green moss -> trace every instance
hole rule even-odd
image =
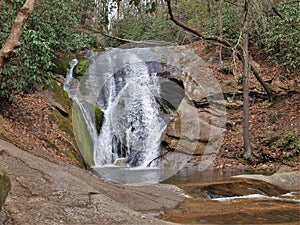
[[[9,179],[5,174],[0,171],[0,212],[1,210],[1,209],[4,203],[8,193],[11,187],[11,185]]]
[[[55,101],[59,103],[64,109],[70,111],[72,105],[72,101],[70,99],[68,95],[63,89],[63,84],[60,83],[54,80],[52,80],[51,84],[51,88],[49,90]]]
[[[54,59],[54,62],[55,66],[53,70],[52,68],[52,72],[57,74],[66,75],[67,71],[68,67],[69,69],[69,64],[70,58],[63,56],[61,56]]]
[[[162,56],[161,60],[161,64],[163,68],[167,65],[168,59],[164,56]]]
[[[104,47],[100,47],[100,48],[94,50],[94,52],[104,52],[105,50],[105,48]]]
[[[72,137],[73,135],[73,130],[72,121],[70,116],[66,117],[61,114],[61,113],[56,110],[55,109],[49,117],[49,120],[57,124],[60,128],[62,130],[68,134],[68,135]]]
[[[11,142],[10,138],[10,134],[5,130],[0,127],[0,139],[4,140],[5,141]]]
[[[96,128],[98,135],[100,132],[100,130],[102,126],[103,120],[103,113],[99,107],[95,105],[94,106],[95,118],[96,124]]]
[[[72,108],[72,102],[67,94],[63,89],[63,86],[57,82],[56,81],[52,81],[52,87],[50,90],[51,93],[56,102],[58,102],[64,109],[68,111],[69,115],[67,117],[62,115],[59,111],[55,110],[52,113],[49,117],[49,120],[57,124],[60,128],[62,130],[69,136],[76,147],[77,147],[74,135],[72,113],[70,113]],[[86,168],[84,157],[80,155],[78,155],[79,151],[78,149],[70,149],[66,154],[69,158],[74,159],[76,159],[77,165],[83,168]],[[50,141],[46,140],[46,141],[49,145],[50,146],[57,150],[59,150],[56,146],[52,146],[52,144]]]
[[[76,75],[78,75],[82,76],[87,70],[90,64],[90,61],[86,59],[82,59],[78,61],[78,63],[76,71]]]
[[[89,169],[90,167],[86,165],[85,161],[82,158],[78,157],[78,156],[74,150],[70,149],[69,148],[66,152],[66,154],[69,158],[74,159],[75,159],[79,167]]]

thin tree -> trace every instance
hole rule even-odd
[[[222,39],[223,36],[223,7],[222,9],[223,5],[223,0],[220,0],[219,3],[219,34]],[[222,57],[222,46],[220,46],[219,49],[219,59],[221,64],[223,64]]]
[[[19,41],[24,29],[26,22],[32,13],[33,13],[36,0],[26,0],[26,1],[18,13],[13,23],[10,34],[0,51],[0,75],[2,72],[4,67],[15,54],[15,50],[21,46],[21,45],[20,41]],[[1,0],[0,4],[2,4]]]
[[[242,48],[243,56],[243,130],[244,152],[244,157],[245,159],[249,159],[251,155],[250,139],[249,128],[249,52],[248,48],[249,40],[248,19],[248,0],[244,0],[244,16],[242,36],[243,42]]]

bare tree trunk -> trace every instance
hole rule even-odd
[[[245,159],[249,159],[251,155],[250,141],[249,126],[249,61],[248,40],[248,20],[247,16],[248,12],[248,2],[249,1],[245,0],[245,9],[244,7],[245,13],[243,31],[243,48],[242,46],[243,54],[243,129],[244,151],[244,157]]]
[[[211,4],[210,0],[207,0],[207,11],[210,16],[211,14]]]
[[[15,49],[19,48],[21,45],[19,41],[20,38],[23,32],[25,23],[32,13],[34,9],[34,6],[36,2],[36,0],[26,0],[26,1],[18,13],[13,23],[12,28],[10,34],[1,50],[0,51],[0,75],[2,72],[4,67],[15,54]]]
[[[120,18],[121,4],[121,0],[118,0],[117,3],[117,21],[119,24]]]
[[[219,34],[222,39],[223,37],[223,10],[222,6],[223,0],[220,0],[219,3]],[[223,64],[222,57],[222,46],[220,46],[219,49],[219,59],[221,64]]]
[[[2,6],[3,2],[3,0],[0,0],[0,8]]]

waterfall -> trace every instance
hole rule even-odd
[[[99,70],[96,76],[91,75],[85,83],[91,82],[90,92],[83,97],[78,89],[78,82],[72,75],[74,67],[77,65],[78,61],[73,59],[70,63],[71,68],[68,71],[64,88],[68,93],[80,110],[84,118],[89,135],[93,143],[94,167],[109,166],[119,164],[122,160],[122,164],[131,167],[152,167],[159,166],[159,161],[161,153],[161,143],[162,135],[167,126],[166,122],[160,111],[160,107],[157,101],[160,96],[160,85],[159,78],[153,67],[148,65],[135,54],[130,53],[121,60],[130,62],[124,64],[125,66],[116,71],[112,71],[109,69],[104,73],[99,74]],[[104,117],[101,129],[99,134],[97,134],[95,116],[91,104],[96,95],[96,99],[95,104],[103,111]],[[113,55],[108,55],[107,61],[110,67],[116,64]]]
[[[113,48],[104,52],[98,52],[88,51],[85,56],[90,62],[88,70],[79,80],[72,77],[77,60],[71,60],[64,87],[73,101],[73,124],[75,138],[81,153],[86,162],[91,166],[96,174],[109,181],[125,183],[158,182],[168,178],[184,167],[191,158],[194,151],[203,154],[199,167],[202,171],[212,162],[219,148],[222,139],[223,125],[225,121],[221,110],[217,106],[224,105],[221,89],[217,81],[207,68],[205,62],[191,51],[182,46],[158,46],[154,47],[130,48],[125,49]],[[205,101],[212,108],[208,110],[200,110],[193,104]],[[214,115],[209,115],[210,111],[214,111]],[[202,140],[209,142],[206,146]]]
[[[144,167],[157,164],[152,162],[154,159],[159,158],[160,150],[161,137],[166,125],[159,110],[159,106],[156,100],[160,93],[160,89],[159,80],[155,73],[150,74],[145,63],[131,64],[116,76],[112,76],[107,81],[104,87],[104,93],[98,97],[98,103],[100,107],[104,112],[104,120],[101,131],[94,147],[94,158],[96,166],[100,166],[117,163],[120,159],[124,159],[128,165]]]
[[[69,94],[70,86],[71,82],[74,80],[73,77],[73,71],[75,67],[78,63],[78,60],[76,59],[72,59],[74,60],[70,61],[69,66],[70,64],[70,69],[68,69],[66,76],[66,80],[64,86],[64,90],[67,91],[68,95]]]

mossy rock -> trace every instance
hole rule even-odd
[[[93,146],[94,145],[87,125],[80,109],[78,105],[74,102],[73,107],[73,124],[74,132],[79,149],[86,163],[90,166],[94,165]],[[102,126],[103,120],[103,115],[104,115],[100,108],[96,105],[90,105],[89,104],[90,110],[93,110],[95,114],[95,124],[97,133],[99,134]]]
[[[104,115],[100,108],[98,106],[94,105],[95,118],[96,124],[96,129],[98,134],[99,134],[102,126],[103,120],[103,115]]]
[[[4,129],[0,127],[0,139],[4,140],[8,142],[11,142],[11,137],[9,133]]]
[[[3,206],[8,193],[11,187],[10,181],[8,177],[4,173],[0,171],[0,212],[2,208],[2,206]]]
[[[86,123],[78,105],[74,102],[73,107],[73,114],[72,112],[73,118],[73,123],[74,133],[78,147],[82,156],[87,164],[90,166],[94,165],[93,152],[93,141],[89,133]]]
[[[60,57],[58,57],[54,59],[55,68],[51,70],[53,71],[52,72],[57,74],[66,75],[67,71],[67,70],[69,67],[69,61],[72,60],[68,57],[62,56]]]
[[[68,95],[63,89],[63,84],[61,84],[55,80],[52,80],[51,84],[51,88],[49,90],[51,94],[55,101],[59,103],[63,108],[68,110],[70,111],[72,105],[72,101],[70,99]]]
[[[53,80],[51,84],[52,88],[51,87],[50,92],[56,102],[58,102],[63,108],[69,112],[71,111],[72,103],[67,93],[63,90],[63,86],[57,82]],[[53,122],[59,125],[60,129],[61,129],[66,132],[69,136],[73,137],[72,117],[70,116],[63,116],[59,111],[55,110],[54,110],[50,116],[49,119]]]
[[[77,147],[74,135],[73,125],[72,118],[72,114],[68,112],[68,116],[66,116],[62,115],[59,111],[56,110],[55,109],[49,117],[50,120],[58,125],[60,128],[62,130],[71,138],[75,146]],[[65,109],[69,112],[71,111],[72,107],[72,102],[69,97],[67,93],[63,90],[63,86],[57,82],[53,80],[52,83],[52,87],[50,90],[51,94],[56,102],[57,102]],[[66,152],[67,156],[72,159],[76,159],[77,165],[83,168],[86,168],[86,164],[84,159],[85,158],[78,154],[79,153],[78,149],[73,149],[73,148]],[[46,141],[51,147],[51,142],[47,140]],[[52,146],[54,149],[58,150],[56,146]]]
[[[75,70],[77,76],[81,76],[84,75],[84,74],[87,70],[90,64],[90,61],[86,59],[80,59],[82,60],[78,60],[78,62],[77,66],[76,71]]]

